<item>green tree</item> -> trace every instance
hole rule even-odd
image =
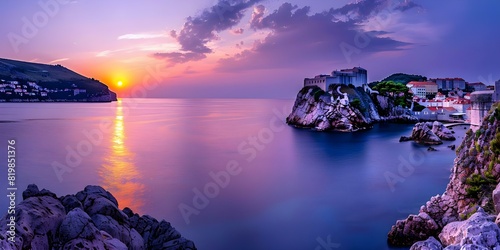
[[[409,88],[404,85],[404,84],[392,81],[385,81],[378,83],[373,89],[378,91],[382,95],[389,96],[393,98],[396,105],[400,105],[404,107],[409,107],[411,100],[413,96],[409,92]]]

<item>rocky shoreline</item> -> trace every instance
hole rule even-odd
[[[419,122],[417,118],[411,115],[411,112],[407,109],[395,106],[391,98],[379,95],[375,93],[367,93],[360,88],[352,88],[345,85],[341,85],[337,88],[343,88],[347,93],[342,96],[338,94],[328,93],[316,86],[305,87],[298,93],[291,113],[286,120],[289,125],[304,128],[311,128],[320,131],[333,131],[352,132],[362,130],[370,129],[374,123],[381,122],[410,123],[414,123]]]
[[[84,190],[72,195],[58,197],[53,193],[44,189],[40,191],[36,185],[32,184],[23,192],[23,201],[16,206],[16,223],[14,233],[8,225],[9,215],[4,216],[0,221],[0,249],[89,249],[124,250],[129,249],[140,250],[144,249],[195,250],[195,244],[191,241],[186,239],[166,221],[159,221],[147,215],[140,216],[129,208],[121,210],[118,207],[118,202],[112,194],[99,186],[87,186]],[[11,236],[15,233],[15,237]]]
[[[443,143],[442,140],[451,141],[457,140],[453,134],[452,131],[445,127],[443,123],[436,121],[433,122],[425,122],[417,123],[412,130],[412,134],[408,137],[402,136],[399,141],[401,142],[408,141],[414,141],[420,144],[427,145],[439,145]]]
[[[388,243],[393,246],[412,246],[411,249],[500,249],[500,188],[500,103],[497,103],[485,118],[480,128],[476,131],[469,130],[461,145],[456,150],[457,155],[451,172],[450,181],[444,193],[433,197],[421,207],[417,215],[409,215],[406,219],[397,221],[388,234]]]

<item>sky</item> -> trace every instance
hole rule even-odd
[[[462,77],[467,81],[491,84],[500,78],[500,33],[498,29],[500,1],[494,0],[310,0],[190,0],[186,1],[160,0],[127,1],[119,0],[51,0],[27,1],[5,0],[0,2],[0,57],[19,60],[62,65],[88,77],[99,79],[122,97],[213,98],[293,98],[302,87],[304,78],[329,73],[333,70],[360,66],[368,70],[369,81],[378,81],[394,73],[420,74],[429,77]]]

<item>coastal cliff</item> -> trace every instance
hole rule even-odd
[[[0,248],[5,249],[90,249],[123,250],[130,249],[134,250],[153,249],[183,250],[196,249],[193,242],[182,237],[178,231],[165,221],[159,221],[147,215],[140,216],[128,208],[122,210],[118,209],[118,202],[112,194],[98,186],[87,186],[84,190],[72,195],[58,197],[53,193],[44,189],[40,191],[37,186],[32,184],[23,193],[23,201],[16,206],[15,213],[15,223],[10,220],[11,215],[7,215],[0,219]]]
[[[287,118],[287,123],[294,126],[308,128],[312,128],[321,131],[331,130],[348,132],[369,129],[374,123],[387,121],[390,122],[415,123],[419,120],[410,114],[409,110],[395,105],[393,101],[390,97],[380,95],[377,93],[369,93],[360,87],[357,88],[341,84],[334,86],[335,91],[328,93],[316,86],[308,86],[301,89],[297,95],[291,114]]]
[[[464,249],[498,249],[500,245],[500,230],[498,226],[500,222],[500,186],[499,182],[500,176],[500,103],[497,103],[485,118],[480,128],[474,132],[469,130],[461,145],[456,150],[457,155],[451,173],[450,180],[444,193],[433,197],[424,205],[420,209],[418,215],[410,215],[406,220],[398,220],[388,234],[388,243],[397,246],[409,246],[418,241],[411,249]],[[422,248],[431,245],[436,246],[431,248]]]

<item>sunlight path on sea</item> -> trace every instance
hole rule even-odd
[[[144,204],[143,198],[144,186],[140,178],[141,174],[135,164],[135,154],[129,151],[126,144],[126,137],[123,106],[121,100],[117,101],[116,114],[113,126],[113,133],[110,138],[110,151],[103,161],[102,168],[98,171],[99,175],[102,179],[101,185],[106,189],[112,193],[119,202],[119,207],[122,208],[129,207],[135,212],[140,212]]]

